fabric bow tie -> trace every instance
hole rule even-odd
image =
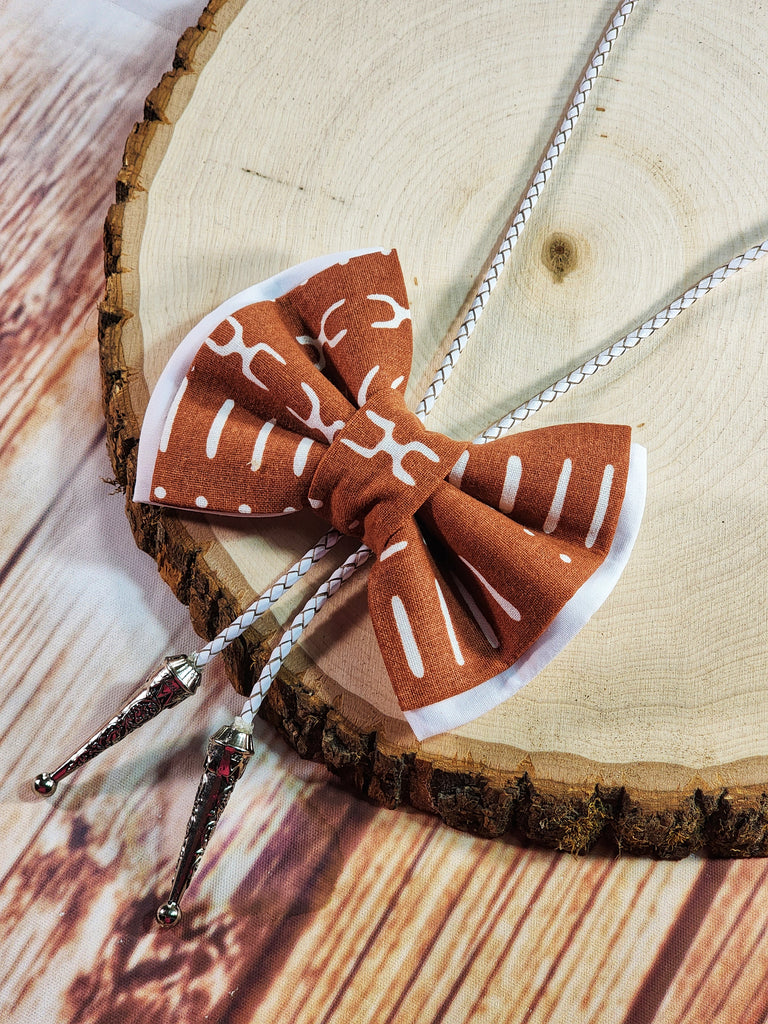
[[[412,358],[411,324],[404,281],[396,253],[378,250],[312,260],[233,297],[193,329],[173,356],[154,390],[141,435],[134,500],[240,516],[277,516],[309,508],[341,532],[361,538],[377,556],[368,579],[368,605],[380,649],[401,708],[419,740],[462,724],[493,708],[525,684],[565,646],[607,596],[624,568],[639,527],[645,491],[644,450],[630,441],[630,427],[590,423],[534,429],[484,444],[458,441],[426,429],[403,401]]]

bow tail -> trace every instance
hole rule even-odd
[[[441,484],[416,515],[395,533],[370,573],[368,599],[372,618],[385,663],[404,714],[419,740],[458,727],[501,704],[532,679],[570,642],[609,595],[626,565],[640,526],[645,494],[645,450],[638,445],[627,445],[626,470],[613,493],[618,506],[609,532],[588,548],[582,538],[529,528],[447,483]],[[430,541],[426,544],[420,526]]]
[[[477,706],[489,711],[526,685],[566,647],[611,593],[626,565],[639,530],[645,499],[645,448],[631,444],[615,525],[601,547],[587,548],[582,542],[549,535],[521,524],[444,483],[419,511],[418,518],[427,529],[431,545],[441,547],[440,562],[452,568],[451,580],[478,627],[498,645],[497,652],[503,666],[495,675],[486,677],[471,690],[422,710],[418,716],[407,716],[420,738],[464,724],[478,716]]]
[[[369,609],[379,645],[395,692],[406,719],[419,739],[445,731],[480,715],[508,696],[509,692],[497,693],[492,701],[480,688],[484,682],[498,676],[506,667],[491,627],[480,628],[470,609],[454,582],[437,565],[423,538],[417,523],[412,518],[396,531],[372,568],[368,583]],[[463,708],[457,721],[457,706]]]

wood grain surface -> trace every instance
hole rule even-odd
[[[651,1024],[761,1022],[768,1018],[765,861],[687,861],[661,863],[600,848],[581,858],[458,833],[422,813],[382,810],[344,790],[322,767],[299,760],[265,724],[259,727],[256,755],[187,898],[186,921],[176,934],[156,931],[151,914],[167,887],[197,780],[206,736],[238,704],[222,674],[213,673],[204,696],[86,768],[49,803],[34,797],[28,780],[79,742],[166,651],[186,649],[194,642],[186,614],[158,578],[154,563],[134,549],[104,449],[96,341],[96,305],[102,291],[101,230],[130,124],[141,115],[143,98],[168,66],[179,31],[197,16],[197,5],[89,2],[77,4],[13,0],[0,8],[5,49],[0,94],[0,222],[2,233],[0,560],[3,638],[0,744],[3,774],[0,802],[0,1016],[13,1024],[269,1022],[529,1022]]]
[[[766,851],[766,597],[763,579],[768,547],[757,525],[768,511],[764,350],[752,340],[768,329],[760,269],[745,274],[535,420],[533,426],[581,419],[626,420],[650,453],[647,511],[633,557],[612,596],[566,649],[517,695],[474,721],[417,745],[393,698],[366,609],[364,569],[310,625],[266,702],[266,714],[302,754],[320,759],[388,807],[406,802],[485,835],[501,835],[514,825],[535,841],[582,853],[607,830],[625,850],[677,857],[705,847],[716,854],[759,855]],[[318,11],[312,39],[304,34],[303,8],[257,0],[215,0],[178,47],[173,68],[148,99],[146,119],[131,137],[107,229],[107,296],[102,306],[101,341],[110,447],[116,476],[130,500],[141,416],[160,369],[193,321],[232,292],[318,251],[340,250],[375,236],[396,245],[413,275],[414,371],[409,391],[414,401],[448,341],[466,287],[477,278],[498,228],[488,210],[510,211],[605,19],[612,4],[518,7],[483,0],[469,29],[464,6],[337,3]],[[762,122],[768,91],[746,37],[768,31],[756,8],[740,8],[737,19],[703,0],[696,6],[640,6],[629,23],[474,337],[430,421],[464,437],[586,356],[644,318],[710,268],[764,235]],[[154,509],[127,502],[138,545],[152,554],[203,635],[211,636],[305,550],[325,527],[309,514],[258,523]],[[327,569],[323,563],[230,650],[233,682],[248,693],[279,623],[284,625]],[[570,273],[555,275],[544,257],[567,230],[573,246]],[[312,47],[337,52],[337,63],[311,64]],[[728,55],[718,91],[709,72]]]

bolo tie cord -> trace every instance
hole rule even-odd
[[[283,662],[318,611],[369,558],[373,552],[363,544],[334,571],[303,606],[279,640],[243,706],[240,715],[210,738],[204,767],[168,899],[157,911],[157,921],[164,926],[176,925],[181,918],[180,902],[196,871],[212,833],[253,751],[253,719]],[[227,627],[196,653],[166,658],[114,717],[53,771],[39,774],[33,786],[40,795],[52,795],[61,780],[164,710],[175,706],[197,691],[205,665],[241,636],[339,542],[342,535],[334,529],[328,532]],[[545,148],[541,162],[519,202],[460,327],[415,413],[424,422],[457,364],[577,122],[594,83],[624,24],[639,0],[624,0],[616,9],[566,105],[565,114]],[[520,423],[656,332],[721,282],[768,253],[768,239],[719,267],[630,333],[592,357],[486,428],[472,443],[481,445],[505,435]]]

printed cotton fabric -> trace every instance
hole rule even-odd
[[[195,327],[172,359],[153,394],[141,438],[135,500],[238,516],[275,516],[309,508],[340,531],[361,538],[377,556],[368,581],[369,609],[382,655],[402,710],[419,739],[461,725],[508,698],[561,650],[610,592],[627,560],[638,529],[644,500],[644,450],[631,443],[629,427],[588,422],[526,431],[480,446],[428,431],[404,404],[404,393],[411,365],[412,337],[406,290],[396,253],[377,250],[313,261],[238,295]]]

